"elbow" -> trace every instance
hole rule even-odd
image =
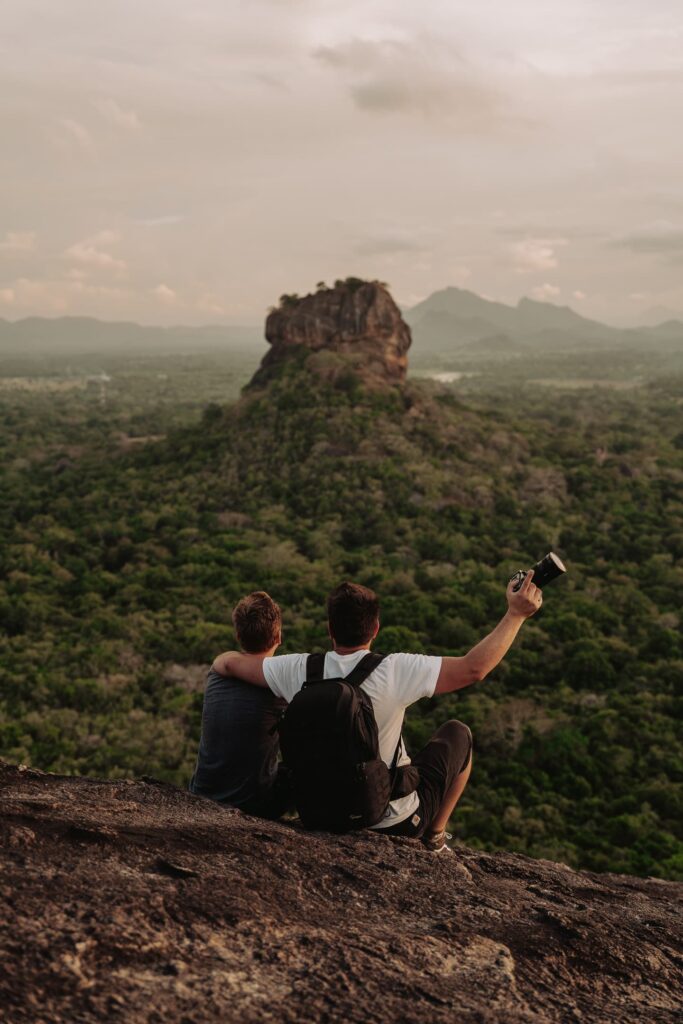
[[[481,682],[486,678],[487,672],[483,666],[477,665],[476,664],[469,667],[470,684]]]

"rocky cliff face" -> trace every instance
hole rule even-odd
[[[349,279],[330,288],[323,288],[302,298],[283,295],[279,307],[271,312],[266,321],[266,337],[271,346],[253,380],[252,385],[263,385],[272,377],[282,363],[297,356],[304,357],[313,352],[322,356],[314,361],[315,371],[334,380],[351,371],[359,375],[367,385],[378,386],[403,382],[407,371],[407,352],[411,342],[410,330],[386,287],[379,283]]]
[[[487,855],[462,848],[453,856],[430,856],[416,843],[366,832],[344,837],[304,833],[292,826],[266,823],[156,783],[66,778],[0,764],[0,898],[3,928],[0,932],[0,1019],[9,1024],[120,1022],[127,1024],[205,1024],[233,1022],[428,1022],[432,1024],[502,1024],[675,1022],[683,1014],[681,884],[578,872],[559,865],[506,854]]]

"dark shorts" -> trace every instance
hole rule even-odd
[[[468,727],[457,720],[450,720],[440,727],[421,751],[412,758],[412,764],[418,768],[420,779],[418,787],[419,806],[415,813],[403,822],[381,831],[385,834],[417,838],[422,836],[436,816],[443,802],[445,794],[455,778],[469,766],[472,753],[472,736]]]

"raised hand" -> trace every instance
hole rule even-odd
[[[517,592],[513,589],[517,582],[513,578],[508,585],[506,594],[509,610],[514,614],[528,619],[539,610],[542,604],[542,590],[533,584],[533,569],[527,573],[521,586]]]

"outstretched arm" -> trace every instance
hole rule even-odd
[[[230,651],[219,655],[214,661],[212,667],[218,674],[225,676],[234,676],[244,681],[263,687],[268,686],[263,672],[263,661],[270,654],[247,654],[234,651]]]
[[[451,692],[468,686],[485,678],[499,663],[508,651],[515,639],[524,621],[538,611],[542,603],[542,591],[532,583],[533,572],[528,572],[519,591],[513,592],[514,580],[509,583],[506,593],[508,604],[507,612],[495,628],[463,657],[444,657],[435,690],[435,694]]]

